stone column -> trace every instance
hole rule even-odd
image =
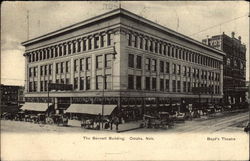
[[[54,60],[52,67],[52,83],[56,83],[56,62]]]
[[[73,84],[74,86],[74,60],[72,57],[70,60],[70,84]]]
[[[169,65],[169,92],[173,92],[173,86],[172,82],[173,78],[174,74],[173,76],[172,71],[173,67],[172,69],[173,64],[170,60]]]

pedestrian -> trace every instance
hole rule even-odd
[[[117,116],[115,119],[116,130],[118,133],[119,120]]]
[[[114,120],[113,116],[110,120],[110,130],[113,130],[113,124]]]

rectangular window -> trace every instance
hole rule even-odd
[[[91,82],[89,81],[91,81],[90,76],[87,76],[86,79],[86,90],[89,90],[91,88],[90,85]]]
[[[149,40],[145,39],[145,48],[146,52],[148,49],[148,41]]]
[[[111,68],[112,64],[112,56],[114,55],[110,54],[106,54],[105,57],[105,68]]]
[[[33,83],[33,91],[36,92],[37,90],[37,82],[35,80]]]
[[[31,68],[29,68],[29,77],[32,77],[33,75],[33,69]]]
[[[143,37],[140,37],[140,49],[143,49]]]
[[[167,91],[168,93],[169,89],[169,80],[167,78],[165,81],[165,91]]]
[[[155,53],[158,53],[158,44],[159,43],[155,42]]]
[[[44,67],[44,74],[47,75],[47,70],[48,66],[46,64]]]
[[[134,55],[133,54],[129,54],[128,57],[128,67],[134,68]]]
[[[59,74],[59,63],[56,63],[56,74]]]
[[[67,45],[65,43],[63,46],[63,55],[66,55],[67,53]]]
[[[64,64],[65,63],[61,62],[61,73],[64,73]]]
[[[191,83],[189,81],[187,84],[188,92],[191,92]]]
[[[181,92],[181,82],[179,81],[177,81],[177,92]]]
[[[185,66],[183,66],[183,76],[187,76],[187,67]]]
[[[88,50],[91,50],[92,48],[92,38],[88,38]]]
[[[160,79],[160,91],[164,91],[164,79]]]
[[[84,90],[84,77],[80,77],[80,90]]]
[[[194,78],[196,75],[196,69],[192,68],[192,74]]]
[[[96,55],[96,69],[102,69],[103,66],[102,55],[98,55],[97,57]]]
[[[78,72],[79,64],[77,63],[79,63],[78,59],[75,59],[74,62],[74,72]]]
[[[145,64],[146,70],[150,70],[151,68],[150,69],[151,65],[150,62],[150,58],[146,58],[146,60]]]
[[[157,64],[156,59],[152,59],[152,67],[153,71],[157,71]]]
[[[62,56],[62,46],[60,44],[59,49],[59,56]]]
[[[83,71],[84,69],[84,58],[80,59],[80,71]]]
[[[145,81],[146,89],[146,90],[150,90],[150,77],[146,77]]]
[[[134,76],[132,75],[128,75],[128,89],[134,89]]]
[[[191,75],[191,67],[187,67],[187,74],[189,78]]]
[[[102,35],[100,36],[101,40],[100,39],[101,43],[101,45],[100,43],[101,47],[104,47],[104,41],[105,43],[104,35]]]
[[[134,46],[136,49],[138,45],[138,41],[137,36],[134,36]]]
[[[162,61],[160,61],[160,72],[162,72],[163,74],[164,70],[164,62]]]
[[[91,68],[91,58],[89,57],[87,58],[86,59],[86,70],[90,70]]]
[[[156,82],[156,78],[152,78],[152,90],[156,90],[157,83]]]
[[[162,44],[159,44],[159,53],[162,54]]]
[[[111,83],[112,79],[111,75],[105,75],[105,77],[104,81],[105,79],[104,86],[105,84],[104,88],[107,89],[111,89]]]
[[[97,36],[95,37],[94,38],[94,47],[95,49],[99,48],[99,37]]]
[[[29,92],[32,92],[33,90],[32,85],[34,84],[31,82],[29,82]]]
[[[34,77],[36,77],[38,72],[38,67],[34,67]]]
[[[173,74],[176,74],[176,64],[173,64],[172,67],[173,68],[172,71]]]
[[[153,52],[153,41],[152,40],[148,41],[150,42],[150,51]]]
[[[186,82],[184,80],[183,85],[183,92],[187,92],[186,87],[187,89],[186,85]]]
[[[59,84],[59,81],[61,80],[57,79],[56,78],[56,83]]]
[[[170,66],[169,62],[166,62],[166,71],[164,72],[169,73],[170,67]]]
[[[181,73],[181,65],[177,65],[177,74],[180,75]]]
[[[43,67],[45,66],[40,66],[40,75],[43,76]]]
[[[52,75],[52,64],[49,64],[49,75]]]
[[[75,41],[72,43],[72,47],[73,49],[72,53],[76,53],[76,42]]]
[[[83,48],[82,46],[84,52],[85,50],[86,52],[87,46],[87,40],[85,38],[83,41]]]
[[[136,76],[136,88],[137,90],[141,90],[141,76]]]
[[[114,36],[110,33],[108,33],[107,36],[107,42],[108,40],[107,45],[110,46],[113,42],[113,37],[111,36]]]
[[[96,76],[96,89],[98,90],[99,89],[103,89],[103,77],[101,76]]]
[[[141,69],[142,67],[142,57],[141,56],[137,56],[136,59],[136,64],[137,62],[136,67],[137,69]]]
[[[69,61],[66,61],[66,73],[70,72],[69,71]]]
[[[128,34],[128,46],[132,46],[132,35],[130,34]]]
[[[169,45],[168,47],[168,56],[172,55],[171,54],[171,49]]]
[[[47,90],[48,85],[46,79],[44,82],[44,91],[48,91]]]
[[[78,87],[78,77],[74,78],[74,89],[77,89]]]
[[[81,40],[77,41],[77,52],[80,52],[81,50],[81,41],[79,41]]]
[[[40,91],[43,92],[44,90],[43,81],[40,81]]]
[[[174,79],[172,82],[172,86],[173,92],[176,92],[176,81]]]

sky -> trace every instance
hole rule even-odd
[[[236,37],[241,36],[242,38],[242,43],[246,44],[247,50],[247,68],[246,77],[249,81],[249,6],[248,2],[242,1],[162,1],[124,1],[120,2],[112,1],[101,1],[97,2],[91,1],[57,1],[53,2],[47,1],[16,2],[4,1],[1,6],[1,84],[12,85],[24,85],[25,79],[25,61],[23,55],[25,49],[20,43],[27,40],[70,25],[112,10],[119,7],[119,4],[123,8],[159,24],[183,34],[199,41],[207,37],[224,33],[230,36],[232,31],[234,31]]]

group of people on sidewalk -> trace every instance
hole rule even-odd
[[[112,130],[113,130],[113,123],[115,125],[116,131],[118,131],[118,127],[120,123],[119,118],[117,116],[113,116],[115,117],[111,117],[110,120],[109,118],[105,124],[104,128],[107,129],[111,128],[109,129]]]

